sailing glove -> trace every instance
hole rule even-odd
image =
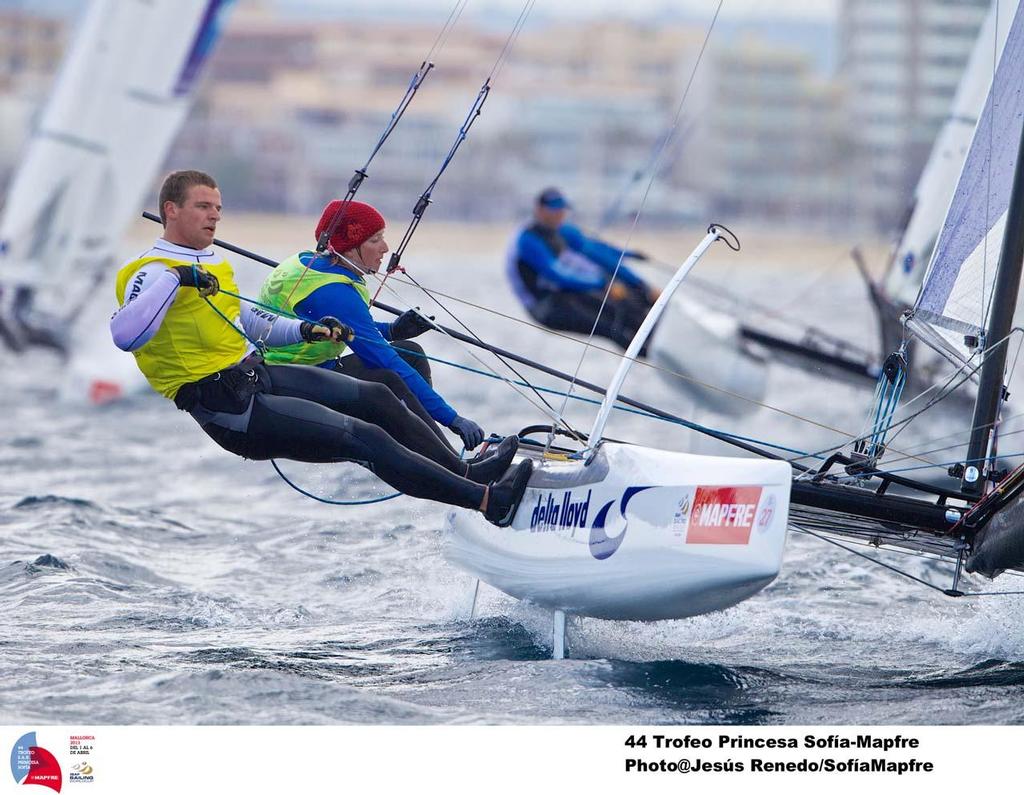
[[[390,324],[390,332],[391,340],[394,341],[410,339],[434,328],[433,322],[434,316],[425,317],[418,312],[418,308],[407,310]]]
[[[178,274],[180,286],[196,288],[202,296],[213,296],[219,291],[219,283],[216,277],[199,266],[181,265],[172,268]]]
[[[471,450],[481,444],[484,438],[484,433],[482,429],[478,424],[467,418],[457,415],[448,427],[460,436],[466,449]]]
[[[300,334],[303,340],[309,343],[324,341],[330,341],[338,343],[351,341],[355,337],[353,329],[332,316],[325,316],[316,323],[305,321],[300,324]]]

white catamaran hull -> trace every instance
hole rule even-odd
[[[777,577],[781,565],[789,511],[791,468],[786,462],[691,455],[605,442],[589,467],[580,462],[543,461],[536,469],[511,526],[502,529],[486,522],[479,513],[456,509],[448,514],[445,551],[449,561],[511,596],[566,613],[607,619],[646,621],[683,618],[730,607],[756,594]]]

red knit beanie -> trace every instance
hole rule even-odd
[[[351,201],[345,205],[339,200],[332,200],[324,209],[315,230],[317,243],[326,229],[334,227],[328,244],[337,252],[341,253],[360,246],[375,234],[385,227],[385,221],[381,214],[371,205],[356,201]]]

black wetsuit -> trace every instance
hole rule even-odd
[[[350,354],[336,359],[333,370],[342,374],[361,380],[383,383],[415,414],[428,425],[438,438],[450,449],[454,452],[453,448],[443,432],[419,399],[397,372],[388,368],[368,368],[356,354]],[[424,350],[418,343],[408,340],[392,341],[390,345],[398,350],[399,356],[417,372],[432,387],[432,379],[429,361],[424,354]]]
[[[393,487],[408,495],[473,509],[480,507],[486,487],[464,477],[468,466],[383,383],[357,379],[321,368],[298,365],[266,365],[255,355],[241,363],[180,389],[174,403],[191,414],[221,447],[244,458],[262,460],[278,457],[316,463],[351,461],[364,466]]]

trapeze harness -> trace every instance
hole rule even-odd
[[[365,281],[341,268],[332,266],[312,252],[305,250],[282,261],[264,281],[260,293],[261,302],[287,314],[296,314],[312,321],[326,315],[335,316],[352,327],[356,335],[352,354],[345,356],[346,343],[320,342],[311,344],[305,343],[268,349],[265,360],[272,364],[296,363],[322,366],[364,381],[374,381],[386,384],[409,409],[429,425],[446,446],[450,445],[437,423],[448,426],[457,414],[432,387],[429,363],[421,346],[409,340],[390,341],[389,323],[375,323],[369,312],[370,296]]]

